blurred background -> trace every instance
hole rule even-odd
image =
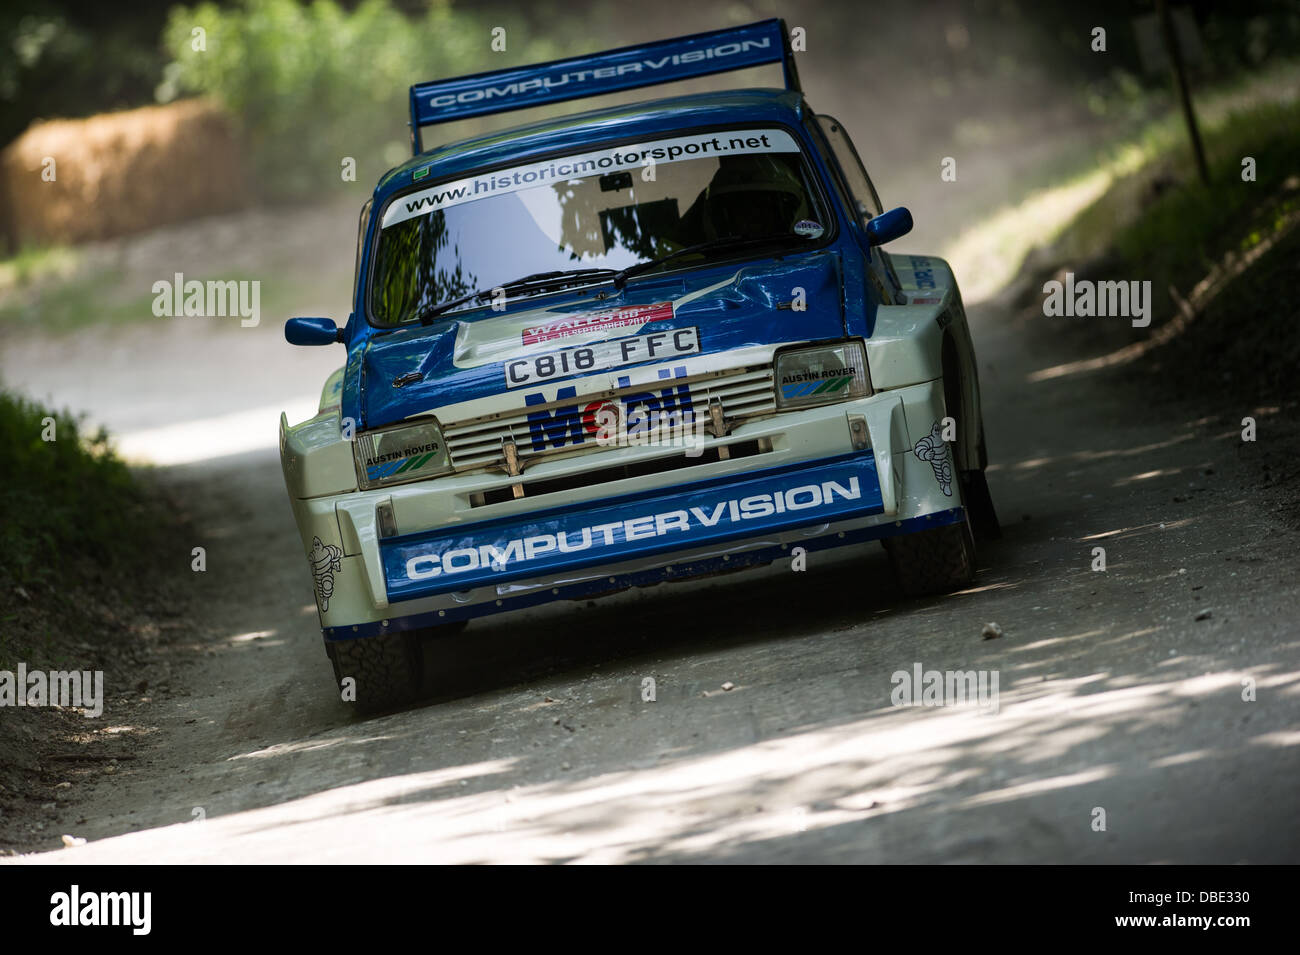
[[[523,4],[506,0],[458,4],[443,0],[249,0],[191,5],[142,0],[123,7],[56,0],[9,0],[0,14],[0,144],[5,144],[0,185],[0,246],[10,255],[131,234],[196,217],[273,204],[320,204],[340,198],[358,206],[381,173],[407,156],[407,89],[412,82],[501,67],[777,16],[807,31],[807,51],[798,56],[804,87],[816,108],[837,116],[849,129],[888,203],[914,205],[920,245],[944,244],[979,217],[1084,169],[1177,110],[1150,0],[929,0],[829,0],[702,3],[677,0],[631,5],[610,0]],[[1254,83],[1264,86],[1245,95],[1271,96],[1295,81],[1289,64],[1300,51],[1300,0],[1201,1],[1173,7],[1197,94]],[[960,184],[933,202],[939,160],[956,157]],[[702,86],[780,82],[771,75],[710,77]],[[36,188],[45,157],[57,158],[59,176],[50,188]],[[505,28],[505,51],[491,49],[492,29]],[[356,160],[355,181],[340,176],[344,156]],[[483,127],[467,122],[444,132],[457,138]],[[1104,28],[1104,51],[1096,50],[1092,30]],[[509,113],[497,125],[530,118]]]

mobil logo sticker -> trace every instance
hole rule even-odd
[[[654,427],[661,421],[688,421],[694,409],[690,387],[684,383],[673,384],[673,380],[687,377],[686,367],[657,369],[657,378],[668,383],[658,388],[655,381],[644,391],[579,402],[574,385],[559,387],[553,395],[545,391],[526,393],[524,397],[526,406],[542,406],[572,398],[575,402],[550,410],[538,410],[527,414],[531,449],[536,452],[567,446],[577,446],[595,438],[603,426],[608,430],[625,426],[627,434],[634,435]],[[632,387],[630,376],[618,376],[617,386],[621,389]]]

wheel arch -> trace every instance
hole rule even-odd
[[[982,417],[980,413],[978,383],[970,349],[961,347],[951,323],[944,333],[941,348],[941,363],[946,413],[955,419],[957,428],[954,450],[958,471],[981,470],[987,462],[984,446]]]

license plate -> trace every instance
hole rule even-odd
[[[689,327],[620,338],[507,361],[505,365],[506,388],[515,388],[561,378],[650,361],[700,353],[698,327]]]

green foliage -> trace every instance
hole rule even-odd
[[[1172,336],[1141,358],[1137,373],[1158,375],[1167,393],[1186,396],[1218,410],[1255,408],[1276,401],[1290,409],[1296,402],[1295,369],[1300,363],[1300,339],[1290,303],[1300,276],[1300,229],[1294,228],[1300,201],[1300,101],[1244,106],[1202,127],[1211,180],[1208,187],[1198,178],[1186,137],[1164,137],[1148,162],[1131,174],[1115,180],[1107,192],[1069,226],[1052,262],[1098,261],[1108,277],[1150,280],[1155,308],[1154,327],[1132,332],[1120,324],[1109,340],[1117,345],[1170,331]],[[1167,323],[1178,308],[1170,288],[1192,305],[1194,312],[1183,328]],[[1091,325],[1077,330],[1084,347],[1095,348],[1098,337],[1110,333]],[[1243,159],[1254,159],[1255,180],[1243,180]]]
[[[211,95],[223,102],[241,121],[262,193],[272,199],[312,194],[344,185],[340,173],[344,157],[357,159],[357,181],[369,183],[409,154],[408,88],[416,82],[553,57],[554,49],[525,29],[507,29],[507,53],[491,52],[491,29],[502,17],[487,19],[435,2],[421,18],[411,20],[386,0],[365,0],[349,12],[332,0],[303,5],[293,0],[245,0],[232,6],[205,3],[171,10],[163,36],[166,49],[176,58],[167,75],[179,89]],[[196,50],[195,28],[204,29],[204,50]]]
[[[0,301],[4,300],[6,293],[59,274],[73,271],[77,262],[77,253],[68,247],[59,245],[49,246],[25,245],[9,258],[0,260]]]
[[[137,542],[150,536],[140,528],[145,502],[127,466],[109,449],[107,433],[83,434],[76,419],[66,412],[56,412],[8,392],[0,391],[0,513],[5,515],[0,525],[0,567],[19,583],[58,581],[62,569],[74,559],[88,558],[99,563],[113,562],[131,554]],[[56,441],[42,440],[52,418]]]
[[[0,326],[17,326],[53,333],[61,333],[94,325],[121,323],[153,319],[152,307],[153,295],[135,295],[120,301],[105,294],[118,276],[110,270],[105,269],[57,281],[46,282],[40,293],[33,296],[14,295],[7,300],[0,299]]]
[[[1115,248],[1123,260],[1151,274],[1160,289],[1171,283],[1185,292],[1228,251],[1245,251],[1278,227],[1297,201],[1295,179],[1300,168],[1300,103],[1263,105],[1231,114],[1225,123],[1206,134],[1205,141],[1212,185],[1206,189],[1196,177],[1187,145],[1181,143],[1174,169],[1178,183],[1165,191],[1115,237]],[[1256,180],[1244,182],[1242,160],[1247,157],[1255,159]]]
[[[158,45],[159,24],[171,0],[132,0],[131,4],[86,3],[81,0],[6,0],[0,6],[0,145],[11,141],[34,120],[87,115],[152,102],[157,79],[165,61]]]

